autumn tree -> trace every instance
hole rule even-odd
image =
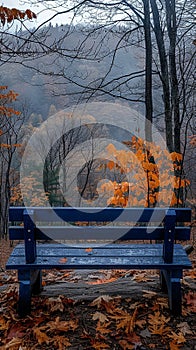
[[[0,86],[0,134],[1,138],[0,149],[0,162],[1,162],[0,179],[0,236],[4,236],[7,232],[8,212],[11,194],[11,187],[16,180],[17,176],[17,172],[13,169],[17,162],[14,158],[17,149],[21,146],[20,142],[20,131],[24,122],[24,116],[18,111],[13,108],[13,103],[16,101],[18,94],[11,90],[9,91],[7,86]],[[30,20],[36,17],[35,13],[28,9],[24,11],[14,8],[9,8],[4,6],[0,6],[0,27],[1,29],[6,25],[12,24],[14,20],[23,21],[26,19]],[[2,47],[7,44],[1,40]]]
[[[128,147],[127,151],[116,149],[112,143],[107,148],[108,156],[111,160],[106,165],[111,172],[122,167],[131,180],[132,181],[111,181],[102,185],[102,191],[106,193],[109,197],[107,203],[109,206],[132,207],[138,207],[170,206],[178,207],[182,205],[185,199],[179,196],[179,192],[187,187],[190,183],[190,181],[180,176],[182,155],[175,152],[170,153],[166,151],[161,150],[160,147],[152,143],[146,142],[139,138],[134,137],[129,141],[124,142]],[[159,170],[164,168],[164,172]]]
[[[19,165],[15,156],[17,152],[21,145],[20,131],[24,122],[24,116],[18,111],[13,108],[13,105],[17,98],[17,94],[13,91],[9,91],[6,86],[0,86],[0,132],[1,136],[0,151],[0,164],[1,162],[0,171],[0,204],[0,231],[3,236],[7,233],[7,229],[8,211],[11,193],[11,188],[13,184],[18,180],[17,168]]]

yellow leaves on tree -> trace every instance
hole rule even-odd
[[[159,146],[157,146],[152,143],[148,143],[141,139],[134,136],[131,141],[127,141],[123,143],[131,150],[117,150],[114,145],[110,144],[107,148],[108,156],[109,160],[107,164],[108,169],[115,175],[115,170],[119,170],[131,181],[118,181],[112,181],[102,184],[101,188],[102,192],[108,192],[109,196],[107,204],[111,206],[127,207],[140,206],[153,207],[158,203],[159,206],[177,206],[182,204],[182,199],[179,193],[180,189],[186,188],[191,183],[186,179],[182,178],[182,173],[181,169],[182,165],[182,155],[178,153],[174,152],[170,154],[167,150],[161,150]],[[162,168],[162,172],[158,170]]]
[[[23,203],[23,197],[28,198],[29,202],[30,203],[25,203],[31,206],[46,206],[48,203],[48,195],[44,190],[40,184],[39,179],[39,173],[36,171],[32,171],[29,175],[23,178],[22,183],[20,183],[16,186],[11,187],[11,194],[10,203],[13,205],[22,205]],[[22,190],[21,192],[21,188],[22,186]]]
[[[30,10],[28,9],[24,11],[14,8],[9,8],[4,6],[0,6],[0,21],[3,26],[7,23],[10,23],[14,21],[15,20],[21,20],[28,19],[30,20],[36,18],[36,14]]]

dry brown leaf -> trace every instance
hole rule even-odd
[[[94,319],[92,320],[98,320],[102,323],[103,323],[107,321],[108,321],[108,320],[107,316],[100,312],[95,312],[95,313],[92,318]]]
[[[178,329],[179,327],[179,331],[184,335],[189,334],[193,334],[193,333],[190,328],[187,322],[182,322],[178,324],[177,327]]]
[[[181,346],[180,344],[176,344],[175,341],[173,341],[169,343],[170,349],[171,350],[180,350]]]
[[[150,298],[151,299],[153,297],[157,295],[157,293],[152,291],[144,290],[141,291],[144,293],[143,296],[145,298]]]
[[[4,317],[2,315],[0,318],[0,330],[5,331],[3,330],[8,330],[10,322],[11,321],[6,321]]]
[[[170,338],[172,338],[172,341],[178,344],[182,344],[186,342],[186,339],[185,339],[183,334],[180,332],[177,334],[176,333],[172,331],[171,333],[172,334],[167,336]]]
[[[166,334],[171,331],[171,328],[167,326],[168,321],[169,323],[170,318],[166,318],[162,313],[161,315],[159,311],[155,312],[155,314],[151,315],[150,314],[148,319],[149,323],[149,329],[152,334],[157,334],[162,336],[165,334]]]
[[[144,329],[143,328],[146,324],[146,320],[142,319],[140,320],[138,320],[137,319],[136,324],[140,329]]]
[[[90,304],[90,306],[97,306],[99,309],[102,305],[103,301],[108,302],[114,299],[108,295],[103,295],[101,296],[100,296],[92,301]]]
[[[54,330],[62,332],[73,331],[78,327],[77,320],[64,321],[60,321],[60,318],[58,317],[54,320],[56,321],[51,321],[46,324],[46,326],[50,328],[53,332]]]
[[[59,263],[67,263],[67,259],[68,258],[64,257],[60,259],[59,258]]]
[[[44,343],[49,344],[50,340],[50,339],[45,332],[41,331],[44,330],[42,329],[47,327],[40,327],[41,328],[36,327],[34,329],[33,327],[33,332],[35,335],[36,339],[40,345]]]
[[[69,339],[63,336],[54,336],[52,340],[55,347],[55,349],[62,350],[66,349],[67,347],[71,346],[71,342],[70,344]]]
[[[152,278],[149,278],[146,273],[141,273],[139,274],[135,274],[132,278],[132,280],[134,280],[139,283],[142,282],[152,281]]]
[[[184,277],[185,279],[188,278],[192,279],[196,279],[196,269],[191,269],[193,270],[186,271],[186,276]]]
[[[111,330],[107,328],[112,323],[110,322],[100,323],[102,322],[98,321],[96,329],[96,332],[98,332],[103,335],[104,334],[106,334],[111,333]]]
[[[8,333],[7,334],[7,339],[9,339],[18,338],[16,339],[23,338],[25,336],[26,330],[24,326],[21,326],[21,324],[15,323],[13,323],[9,329]]]
[[[99,279],[96,281],[88,281],[87,284],[95,285],[100,284],[112,283],[113,282],[117,280],[119,278],[117,277],[112,277],[109,279]]]
[[[94,250],[91,248],[87,248],[86,247],[85,252],[90,253]]]
[[[3,349],[8,350],[6,349],[10,350],[14,349],[19,348],[20,344],[21,346],[22,340],[23,339],[14,338],[8,343],[7,343]]]
[[[185,296],[184,294],[184,298],[186,301],[186,303],[190,312],[195,312],[196,310],[196,299],[193,291],[189,291]]]
[[[122,328],[123,329],[124,329],[125,334],[132,334],[134,330],[136,321],[137,309],[138,308],[136,308],[133,314],[134,315],[131,315],[125,311],[123,310],[121,310],[121,313],[117,312],[117,314],[113,316],[110,316],[111,318],[116,320],[116,329],[118,330]],[[119,308],[118,310],[120,310]]]
[[[52,297],[47,300],[46,303],[46,304],[49,308],[51,312],[58,311],[63,312],[64,310],[64,305],[60,296],[57,298],[52,298]]]
[[[141,302],[136,302],[131,304],[130,301],[131,303],[131,298],[130,300],[128,299],[125,300],[129,303],[130,303],[129,309],[132,310],[134,310],[139,307],[141,308],[144,307],[144,304],[139,303]]]
[[[119,344],[123,350],[131,350],[135,349],[135,345],[131,344],[128,342],[126,341],[128,340],[121,340],[120,339]]]
[[[97,350],[103,350],[108,349],[111,347],[107,344],[102,342],[99,342],[95,340],[95,341],[92,342],[92,347]]]

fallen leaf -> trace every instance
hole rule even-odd
[[[186,300],[186,304],[187,304],[189,310],[193,312],[195,312],[196,310],[196,299],[193,291],[189,291],[189,294],[188,292],[185,296],[184,294],[184,299]]]
[[[167,336],[170,338],[172,338],[172,341],[178,343],[176,344],[181,344],[186,342],[186,339],[185,339],[183,334],[180,332],[177,334],[176,333],[172,331],[171,333],[172,334]]]
[[[126,341],[128,340],[121,340],[120,339],[119,344],[123,350],[131,350],[135,349],[135,346],[134,345],[129,343],[129,342]]]
[[[137,302],[130,304],[129,309],[131,310],[135,310],[135,308],[140,307],[140,308],[144,307],[144,304],[141,304],[140,302]],[[126,299],[126,300],[129,304],[131,302],[131,298],[130,300]]]
[[[152,281],[152,278],[150,278],[145,274],[147,273],[142,273],[138,274],[135,274],[132,278],[132,280],[134,280],[139,283],[142,282]]]
[[[134,330],[136,321],[137,309],[137,307],[132,315],[123,310],[117,309],[121,311],[121,313],[119,312],[115,315],[114,316],[110,316],[111,318],[116,320],[116,328],[117,330],[122,329],[124,330],[125,334],[132,334]]]
[[[66,263],[67,262],[67,258],[66,257],[62,257],[64,258],[59,259],[59,263]]]
[[[99,350],[104,350],[110,348],[110,346],[108,344],[99,342],[95,340],[95,342],[94,340],[91,344],[94,349]]]
[[[157,293],[152,291],[144,290],[141,291],[144,293],[143,296],[145,298],[150,298],[151,299],[153,297],[157,295]]]
[[[37,340],[40,345],[42,345],[44,343],[49,344],[50,340],[50,339],[45,332],[42,331],[43,327],[37,328],[39,327],[35,327],[34,329],[33,327],[33,333],[34,333]]]
[[[180,332],[184,335],[189,334],[193,334],[187,322],[182,322],[178,324],[177,327],[178,329],[179,327]]]
[[[136,323],[137,326],[142,329],[146,323],[146,320],[142,319],[141,320],[137,320]]]
[[[52,340],[55,347],[55,349],[62,350],[66,349],[67,347],[71,346],[71,342],[70,344],[69,339],[63,336],[54,336]]]
[[[173,341],[169,343],[170,350],[180,350],[181,346],[181,345],[175,343],[175,341]]]
[[[7,335],[7,339],[19,338],[23,338],[25,334],[25,326],[21,327],[21,325],[20,325],[16,323],[17,324],[13,324],[9,330],[8,334]]]
[[[85,252],[90,253],[94,250],[91,248],[87,248],[86,247]]]
[[[22,339],[14,338],[8,343],[7,343],[3,349],[7,350],[7,349],[9,350],[18,348],[21,344],[22,343]]]
[[[46,304],[51,312],[58,311],[63,312],[64,310],[64,306],[61,298],[60,296],[57,298],[52,298],[52,297],[47,300],[46,303]]]
[[[112,323],[110,322],[100,323],[102,322],[98,321],[96,329],[96,332],[98,332],[103,335],[104,334],[106,334],[111,333],[111,330],[107,328]]]
[[[98,320],[102,323],[106,322],[104,321],[108,321],[108,320],[107,316],[100,312],[95,312],[95,313],[92,318],[94,319],[92,320]]]
[[[96,307],[100,308],[103,302],[103,301],[108,302],[114,299],[108,295],[103,295],[101,296],[100,296],[92,301],[90,305],[91,306],[98,306]]]
[[[166,318],[162,313],[161,315],[159,311],[158,311],[153,315],[149,315],[149,329],[151,333],[151,334],[155,334],[163,336],[165,334],[166,334],[171,331],[171,328],[167,326],[168,321],[169,323],[170,318]]]
[[[115,281],[119,278],[115,277],[111,277],[110,279],[99,279],[96,281],[88,281],[87,284],[95,285],[102,284],[110,283]]]
[[[51,321],[46,324],[46,326],[50,328],[53,332],[54,330],[57,331],[62,332],[73,331],[78,327],[77,320],[61,321],[60,322],[60,317],[58,317],[54,320],[56,321]]]
[[[2,315],[0,318],[0,331],[3,330],[1,331],[6,330],[10,327],[9,326],[10,322],[5,320],[5,319]]]

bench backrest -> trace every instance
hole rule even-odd
[[[183,208],[113,208],[109,207],[105,208],[73,208],[69,207],[61,208],[36,207],[32,208],[16,207],[11,207],[9,211],[9,219],[12,224],[9,229],[9,236],[11,240],[25,240],[25,251],[27,263],[35,260],[36,254],[36,240],[48,240],[46,239],[80,241],[91,240],[102,241],[145,240],[164,240],[163,251],[163,255],[165,262],[171,262],[173,258],[173,248],[174,240],[190,240],[190,227],[184,226],[184,222],[191,222],[191,209]]]

